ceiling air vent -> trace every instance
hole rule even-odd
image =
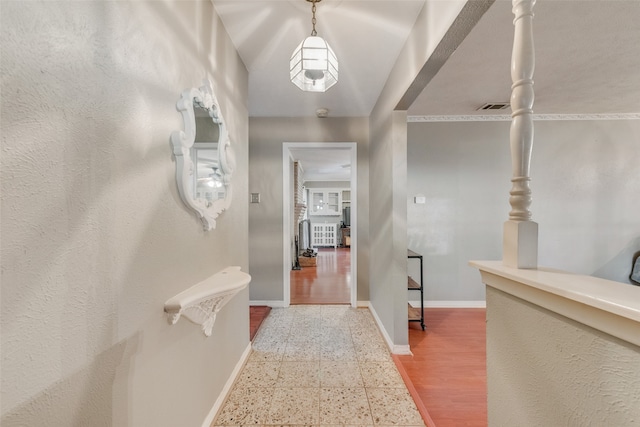
[[[492,103],[487,103],[477,109],[478,111],[489,110],[502,110],[507,108],[510,106],[510,102],[494,102]]]

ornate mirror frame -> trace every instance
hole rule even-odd
[[[173,131],[170,138],[176,163],[176,180],[180,196],[186,206],[195,212],[201,220],[206,231],[216,227],[216,219],[221,212],[229,208],[232,196],[231,187],[231,178],[235,165],[235,159],[231,145],[228,130],[209,80],[204,80],[202,87],[188,89],[182,92],[181,97],[175,106],[182,115],[185,130]],[[196,132],[195,106],[206,110],[213,123],[218,126],[219,132],[217,147],[221,177],[225,190],[225,198],[210,201],[203,199],[196,199],[194,195],[194,183],[197,172],[193,157]]]

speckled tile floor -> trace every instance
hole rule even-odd
[[[353,309],[348,306],[314,305],[299,305],[283,309],[273,309],[262,325],[253,343],[253,350],[234,387],[213,424],[215,426],[262,425],[290,425],[319,426],[342,425],[374,426],[424,426],[422,419],[397,370],[386,345],[368,309]]]

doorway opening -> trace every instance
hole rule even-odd
[[[283,284],[284,306],[300,304],[344,303],[357,307],[357,159],[356,142],[340,143],[283,143]],[[294,198],[294,164],[297,160],[305,171],[304,181],[310,188],[305,187],[305,213],[300,215],[300,205]],[[301,241],[308,228],[309,234],[308,242]],[[312,256],[313,260],[300,256],[303,251]],[[292,299],[292,285],[296,288]]]

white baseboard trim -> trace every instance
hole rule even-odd
[[[424,308],[486,308],[486,301],[428,301],[424,300]],[[414,301],[408,301],[414,307],[420,307],[420,303],[419,299]]]
[[[357,301],[356,304],[357,304],[356,307],[361,308],[369,308],[370,306],[370,301]]]
[[[388,334],[374,308],[369,302],[368,307],[373,316],[380,331],[389,349],[392,354],[405,355],[412,355],[412,352],[410,350],[409,345],[395,345]]]
[[[410,349],[410,345],[394,345],[392,352],[393,354],[400,355],[413,355],[413,354]]]
[[[214,420],[218,412],[221,408],[231,390],[234,383],[245,364],[251,352],[251,341],[243,353],[218,397],[209,413],[203,422],[202,427],[210,427]]]
[[[249,305],[252,306],[268,306],[274,308],[285,308],[284,301],[266,300],[255,300],[253,301],[249,301]]]
[[[390,351],[392,351],[394,346],[394,345],[389,336],[376,311],[373,306],[374,305],[369,304],[368,308],[372,314],[381,333]]]

